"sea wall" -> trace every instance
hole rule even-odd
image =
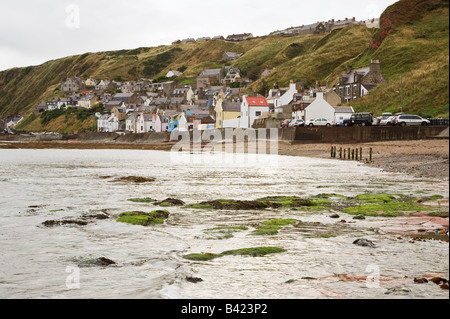
[[[295,135],[293,141],[306,143],[310,142],[317,143],[333,143],[337,142],[342,143],[358,143],[382,141],[407,140],[414,140],[435,138],[448,128],[447,127],[437,126],[428,126],[424,127],[420,126],[416,127],[369,126],[367,127],[302,127],[295,128]]]
[[[382,141],[407,140],[414,140],[438,138],[448,138],[448,127],[437,126],[417,127],[388,127],[372,126],[370,127],[311,127],[281,128],[277,130],[278,136],[270,129],[235,129],[227,133],[233,132],[234,136],[250,138],[257,138],[272,139],[277,138],[281,141],[290,141],[298,143],[358,143]],[[184,139],[192,141],[199,136],[192,131],[173,134],[166,132],[159,133],[153,132],[142,134],[128,134],[106,133],[84,133],[77,137],[79,141],[95,143],[149,144],[162,143]],[[208,141],[217,138],[221,136],[224,141],[227,138],[226,131],[232,129],[215,129],[201,132],[203,141]]]

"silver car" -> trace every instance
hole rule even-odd
[[[423,118],[417,115],[400,115],[395,117],[394,122],[395,125],[404,126],[426,126],[430,125],[430,121]]]
[[[329,127],[334,125],[334,122],[330,120],[324,118],[320,118],[318,119],[313,120],[315,119],[310,120],[305,123],[305,126],[325,126]]]
[[[386,125],[391,125],[389,124],[388,124],[388,120],[394,115],[391,113],[383,113],[381,117],[378,118],[378,125],[384,126]]]

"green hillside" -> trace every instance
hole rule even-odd
[[[328,34],[301,36],[266,36],[235,43],[219,40],[195,42],[166,46],[84,54],[50,61],[38,66],[12,69],[0,72],[0,116],[24,114],[30,113],[39,102],[53,98],[60,94],[57,89],[61,81],[70,76],[79,76],[83,78],[132,80],[143,77],[152,78],[165,75],[168,71],[182,69],[185,73],[177,80],[188,81],[198,76],[203,69],[223,66],[221,59],[225,51],[245,53],[230,64],[242,69],[242,75],[255,80],[251,87],[255,91],[263,94],[275,84],[286,86],[290,80],[304,83],[306,87],[319,81],[323,86],[327,83],[336,84],[340,75],[349,64],[356,68],[368,66],[372,59],[379,59],[384,74],[388,82],[371,91],[369,95],[352,103],[357,111],[371,111],[378,114],[384,111],[398,112],[403,106],[403,111],[436,117],[448,117],[449,104],[449,27],[448,0],[401,0],[386,9],[381,18],[382,27],[374,31],[361,24],[337,29]],[[260,75],[267,68],[276,68],[271,74],[261,80]]]

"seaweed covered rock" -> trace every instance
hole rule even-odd
[[[136,176],[125,176],[127,177],[122,177],[116,178],[111,182],[130,182],[138,184],[152,182],[153,182],[157,179],[150,177],[151,178]]]
[[[148,226],[156,224],[163,224],[165,219],[169,217],[170,213],[165,210],[157,210],[149,213],[137,211],[124,212],[119,215],[118,222],[126,223],[134,225]]]
[[[164,200],[159,202],[155,202],[154,205],[157,205],[165,207],[172,206],[181,206],[185,205],[185,201],[184,203],[182,200],[170,198],[168,198]]]
[[[248,200],[250,201],[242,200],[227,200],[220,199],[216,200],[201,202],[197,204],[192,204],[185,206],[188,208],[210,209],[223,210],[261,210],[266,209],[272,207],[277,208],[282,206],[278,204],[274,205],[264,202],[256,200]]]

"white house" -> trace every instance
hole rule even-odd
[[[114,116],[116,115],[113,114],[109,115],[102,115],[97,121],[97,131],[100,132],[115,132],[119,130],[119,119]]]
[[[23,117],[16,117],[14,118],[6,124],[6,127],[7,131],[10,131],[15,128],[14,127],[22,121]]]
[[[280,107],[287,105],[292,102],[294,95],[298,93],[297,89],[296,88],[296,84],[291,81],[290,85],[288,89],[283,95],[276,97],[272,98],[273,103],[275,110],[275,112],[283,112],[282,108]]]
[[[269,113],[269,105],[267,99],[264,97],[252,97],[244,96],[241,106],[240,128],[252,128],[253,122],[254,124],[255,119],[259,118],[263,113]]]
[[[304,113],[305,121],[313,120],[319,118],[325,118],[331,121],[335,121],[335,108],[326,101],[323,96],[323,92],[316,92],[316,99],[309,105],[305,108]]]
[[[166,75],[167,78],[176,77],[177,77],[183,74],[182,72],[178,71],[176,71],[170,70]]]
[[[153,116],[152,114],[148,114],[142,113],[138,116],[136,124],[136,133],[145,133],[149,132],[153,130]]]
[[[162,132],[162,123],[161,119],[158,114],[153,114],[152,122],[153,124],[153,130],[156,132]]]
[[[98,102],[98,98],[94,95],[89,94],[81,97],[78,102],[79,107],[90,109],[91,108]]]
[[[133,113],[129,115],[126,120],[126,131],[133,133],[137,133],[137,119],[138,115],[134,113]]]

